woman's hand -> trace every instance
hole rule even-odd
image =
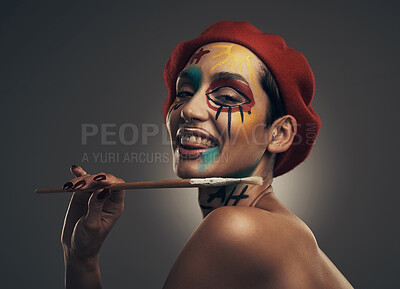
[[[123,212],[124,204],[125,191],[112,191],[106,187],[115,183],[123,183],[124,181],[110,174],[102,173],[92,175],[86,173],[80,166],[72,166],[71,171],[76,177],[62,187],[67,191],[74,191],[65,218],[61,239],[64,251],[66,266],[73,264],[88,265],[92,264],[96,266],[100,249],[107,235]]]

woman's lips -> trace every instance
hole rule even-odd
[[[207,149],[188,149],[183,147],[179,145],[178,148],[180,156],[181,159],[190,160],[198,159]]]
[[[198,158],[207,150],[218,146],[218,142],[216,138],[215,138],[205,130],[197,128],[182,128],[177,131],[178,149],[181,158],[184,159],[193,160]]]

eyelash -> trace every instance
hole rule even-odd
[[[190,96],[190,97],[193,96],[193,93],[189,91],[178,91],[176,94],[176,98],[177,100],[181,99],[182,100]]]
[[[234,104],[232,103],[237,103],[241,101],[232,96],[226,94],[222,94],[222,95],[215,96],[216,99],[218,99]]]
[[[226,103],[225,104],[225,105],[229,105],[230,104],[235,105],[239,103],[242,103],[248,101],[250,100],[240,92],[235,89],[231,87],[229,87],[229,88],[235,90],[238,94],[242,95],[240,97],[227,94],[223,94],[223,92],[220,92],[222,93],[218,95],[218,92],[222,89],[227,88],[226,86],[222,87],[219,87],[210,92],[206,94],[209,98],[211,97],[215,99],[215,100],[219,100]],[[213,96],[211,95],[215,94],[217,95]]]
[[[218,99],[224,102],[230,103],[234,105],[235,104],[243,102],[242,100],[237,97],[227,94],[221,94],[215,96],[215,99]],[[179,101],[181,101],[189,97],[191,97],[195,94],[193,92],[189,91],[181,90],[183,91],[178,91],[176,94],[176,99]],[[226,87],[219,87],[208,93],[207,94],[207,95],[211,95],[215,93],[217,93],[222,89]],[[235,89],[234,89],[235,91],[237,90]]]

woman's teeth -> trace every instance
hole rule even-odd
[[[198,136],[191,135],[191,136],[186,135],[182,137],[182,141],[192,143],[202,144],[211,147],[215,146],[214,142],[212,140]]]

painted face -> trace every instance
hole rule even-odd
[[[266,150],[267,144],[265,125],[268,103],[267,96],[260,84],[260,75],[263,64],[256,55],[246,48],[236,44],[224,42],[218,42],[205,45],[198,49],[193,55],[177,79],[175,102],[171,105],[167,117],[167,125],[172,142],[172,149],[174,153],[174,171],[181,178],[196,177],[209,177],[213,176],[232,177],[247,176],[254,170]]]

